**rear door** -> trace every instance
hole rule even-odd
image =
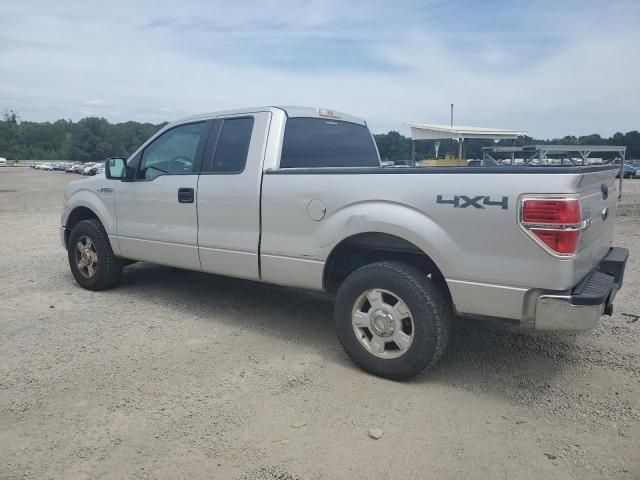
[[[593,269],[604,256],[612,246],[618,196],[618,186],[615,178],[616,169],[588,172],[583,175],[578,188],[578,193],[580,197],[582,220],[582,227],[576,260],[576,278],[581,279]]]
[[[210,122],[202,121],[177,126],[163,133],[145,148],[137,159],[135,178],[129,182],[116,182],[116,207],[117,237],[121,255],[128,258],[200,271],[200,265],[197,244],[197,223],[196,194],[198,179],[199,161],[202,155]]]
[[[206,146],[197,192],[198,216],[198,244],[202,271],[256,280],[260,278],[259,263],[260,220],[260,197],[263,163],[267,137],[271,116],[271,112],[257,112],[248,114],[220,117],[215,120]]]

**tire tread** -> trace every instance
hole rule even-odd
[[[82,221],[75,225],[70,235],[67,248],[70,266],[75,279],[83,288],[96,291],[105,290],[111,288],[117,284],[119,280],[123,265],[123,261],[113,253],[107,234],[101,222],[97,219],[90,219]],[[87,279],[78,272],[75,263],[73,250],[75,242],[75,237],[80,235],[84,229],[88,229],[92,240],[96,246],[99,260],[98,273],[94,279]]]
[[[396,380],[406,380],[432,368],[444,354],[449,340],[451,319],[453,315],[450,303],[434,282],[418,269],[410,265],[393,261],[381,261],[364,266],[355,271],[344,281],[339,290],[336,302],[336,319],[338,335],[342,345],[354,362],[365,371]],[[427,344],[431,339],[426,339],[425,345],[419,345],[418,355],[411,365],[392,371],[381,371],[373,366],[366,355],[353,354],[351,345],[345,335],[349,334],[351,327],[351,319],[340,318],[345,310],[345,302],[351,303],[350,296],[350,289],[364,278],[374,275],[385,274],[389,276],[394,276],[401,279],[407,286],[417,293],[420,299],[431,313],[430,318],[433,328],[433,345],[429,349]],[[339,324],[348,320],[349,328]]]

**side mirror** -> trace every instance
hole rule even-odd
[[[123,180],[127,178],[127,172],[126,163],[125,159],[119,158],[110,158],[105,161],[105,174],[106,178],[111,179]]]

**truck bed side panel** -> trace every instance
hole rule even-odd
[[[264,256],[286,257],[290,277],[285,276],[277,262],[263,263],[262,280],[294,286],[304,276],[303,285],[322,290],[322,269],[327,257],[340,241],[358,233],[379,232],[398,236],[411,242],[430,256],[450,284],[461,283],[460,292],[465,291],[463,284],[470,282],[487,285],[487,289],[506,287],[521,299],[528,289],[544,287],[555,291],[573,287],[577,283],[574,259],[560,260],[552,256],[530,239],[518,225],[518,200],[524,193],[577,194],[584,172],[579,170],[565,173],[556,171],[552,173],[493,173],[391,174],[346,172],[340,173],[289,174],[278,172],[267,172],[263,179],[261,252]],[[315,206],[323,204],[327,212],[322,220],[314,221],[308,212],[312,199]],[[613,177],[612,171],[605,171],[604,178]]]

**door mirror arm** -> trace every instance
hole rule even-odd
[[[121,178],[120,177],[120,181],[125,182],[133,182],[134,180],[134,175],[135,169],[132,168],[128,166],[125,166],[126,171],[126,175]]]

